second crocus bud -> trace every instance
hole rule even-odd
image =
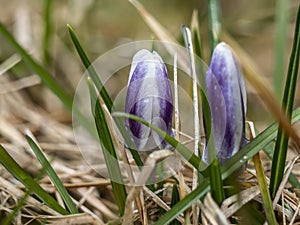
[[[246,102],[246,91],[242,72],[240,66],[231,49],[228,45],[222,42],[218,44],[214,50],[209,68],[206,75],[206,79],[207,95],[210,107],[215,149],[216,149],[216,154],[221,165],[234,155],[245,143],[245,124]],[[203,155],[203,160],[208,164],[213,160],[209,158],[209,149],[205,148]]]
[[[155,51],[151,52],[144,49],[138,52],[134,55],[130,71],[128,83],[128,87],[125,106],[125,112],[131,114],[135,115],[145,120],[155,126],[166,132],[167,134],[172,135],[172,112],[173,108],[172,101],[172,94],[166,67],[161,57]],[[125,119],[125,125],[132,138],[137,150],[142,151],[157,149],[162,149],[168,147],[166,141],[150,128],[136,121],[129,119]]]

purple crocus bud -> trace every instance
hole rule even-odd
[[[172,112],[173,108],[172,101],[172,94],[166,67],[161,57],[155,51],[151,52],[147,50],[143,49],[134,55],[130,71],[128,83],[128,87],[125,106],[125,112],[131,114],[135,115],[145,120],[155,126],[166,132],[167,134],[172,135]],[[130,119],[125,119],[125,125],[133,140],[137,150],[141,151],[168,148],[166,141],[150,128],[140,123]]]
[[[245,125],[246,103],[246,94],[245,85],[242,72],[240,66],[231,49],[228,45],[222,42],[218,44],[214,50],[209,68],[206,75],[206,79],[207,95],[210,107],[213,132],[215,149],[216,149],[216,154],[221,165],[222,164],[236,153],[245,143]],[[203,156],[203,160],[208,164],[213,159],[209,159],[208,154],[209,149],[205,148]]]

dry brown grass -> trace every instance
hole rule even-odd
[[[60,215],[52,209],[38,201],[34,196],[29,196],[14,220],[14,224],[37,224],[38,222],[48,224],[116,224],[125,223],[129,221],[138,224],[153,224],[160,215],[159,207],[168,210],[170,206],[173,179],[168,179],[161,190],[162,198],[157,197],[161,193],[154,193],[144,186],[137,188],[127,187],[130,196],[125,216],[121,219],[118,214],[118,208],[114,201],[110,181],[96,173],[85,161],[79,151],[74,138],[71,123],[71,116],[51,93],[39,84],[39,78],[26,69],[16,54],[11,58],[11,49],[1,41],[0,53],[1,63],[10,58],[8,65],[1,64],[0,75],[0,142],[20,165],[33,176],[39,174],[41,167],[27,143],[23,134],[29,131],[34,135],[57,173],[70,193],[81,214],[65,216]],[[119,31],[116,26],[120,24],[111,18],[113,13],[99,7],[106,16],[98,16],[107,20],[107,24],[98,22],[90,23],[86,19],[92,17],[88,12],[97,13],[89,7],[94,3],[80,3],[75,1],[69,5],[62,3],[55,3],[54,9],[58,19],[54,28],[52,43],[51,54],[53,61],[48,67],[55,77],[66,85],[66,89],[70,91],[74,89],[83,72],[77,57],[69,47],[70,43],[66,37],[65,25],[70,19],[70,14],[74,15],[72,21],[84,41],[88,45],[87,50],[96,55],[106,50],[116,43],[124,41],[123,37],[138,38],[150,37],[150,32],[144,26],[137,15],[133,18],[139,21],[137,27],[129,31],[129,25]],[[24,4],[19,1],[7,1],[1,0],[0,4],[8,6],[1,8],[1,20],[14,31],[18,40],[37,58],[41,60],[42,14],[42,4],[30,1]],[[233,221],[242,221],[237,212],[242,206],[251,201],[262,203],[256,176],[251,160],[244,172],[238,177],[241,187],[241,192],[226,199],[220,207],[216,205],[210,195],[206,196],[203,202],[199,200],[196,205],[201,209],[202,224],[229,224]],[[299,179],[300,175],[299,156],[300,150],[291,141],[285,176],[274,205],[280,224],[300,224],[300,191],[292,188],[287,181],[288,176],[292,171]],[[238,27],[245,27],[236,36],[240,35],[238,41],[249,53],[261,69],[262,73],[268,75],[272,73],[271,45],[265,37],[273,31],[273,23],[261,24],[264,28],[261,34],[254,35],[259,29],[251,19],[251,11],[244,15],[250,21],[241,20],[237,21]],[[0,221],[16,207],[21,199],[26,193],[26,189],[8,172],[0,164]],[[179,188],[181,199],[191,191],[192,181],[192,170],[188,165],[184,170],[173,174],[179,182]],[[261,110],[257,113],[252,107],[261,108],[256,105],[257,94],[253,88],[248,93],[250,100],[250,118],[257,122],[260,130],[265,127],[267,123],[255,118],[259,113],[264,114],[266,110]],[[63,201],[47,176],[43,176],[39,181],[40,185],[63,205]],[[189,17],[185,15],[174,20],[168,18],[171,30],[179,27],[179,23],[188,23]],[[225,24],[233,34],[239,29],[234,29],[230,22],[241,14],[236,13],[231,17],[226,17]],[[267,178],[270,174],[270,162],[265,155],[261,154]],[[180,215],[177,220],[183,223],[185,219],[189,218],[190,210],[184,215]],[[225,8],[224,16],[229,16],[231,2]],[[108,2],[107,10],[113,9]],[[193,10],[184,8],[188,14]],[[294,129],[299,132],[299,123]],[[296,104],[300,101],[298,93]],[[267,15],[272,16],[272,12],[268,11]],[[102,25],[103,33],[98,30]],[[122,6],[126,11],[129,6]],[[160,16],[164,13],[160,8]],[[28,19],[29,23],[21,23]],[[14,69],[6,71],[10,66]],[[117,15],[115,20],[121,19]],[[255,8],[248,9],[254,12]],[[172,13],[176,12],[175,6]],[[17,24],[22,24],[18,29]],[[260,1],[254,1],[256,5]],[[279,202],[285,202],[284,206]],[[246,29],[248,25],[251,29]]]

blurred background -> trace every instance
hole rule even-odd
[[[84,68],[70,40],[66,25],[69,24],[73,27],[90,59],[95,59],[109,50],[121,44],[137,40],[156,38],[152,30],[148,27],[132,4],[125,0],[115,0],[111,1],[105,0],[67,0],[63,1],[53,0],[38,1],[34,0],[0,0],[0,20],[14,35],[21,45],[46,67],[49,72],[61,83],[70,94],[74,93],[77,84],[84,72]],[[267,80],[269,87],[273,87],[273,76],[275,68],[275,57],[276,19],[276,0],[254,0],[250,1],[244,0],[221,0],[221,14],[223,30],[229,33],[233,38],[249,55],[259,70],[261,75]],[[180,27],[184,24],[190,25],[193,10],[197,10],[206,62],[209,63],[209,44],[207,14],[207,0],[193,0],[189,1],[173,0],[166,1],[158,0],[140,0],[145,7],[176,39],[182,43]],[[64,109],[59,101],[45,88],[40,85],[33,79],[31,88],[27,90],[32,101],[44,108],[60,121],[70,122],[70,114]],[[247,118],[256,122],[259,131],[272,121],[270,113],[259,101],[254,89],[247,84],[248,96],[248,109]],[[298,1],[294,0],[288,0],[288,22],[286,28],[286,46],[284,54],[284,75],[285,75],[292,43]],[[10,81],[33,75],[23,62],[19,62],[0,78],[0,82]],[[13,50],[0,35],[0,64],[15,54]],[[299,89],[298,89],[295,105],[300,106]],[[123,83],[129,78],[126,76],[119,76]],[[285,84],[283,79],[281,85]]]

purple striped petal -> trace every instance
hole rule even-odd
[[[152,53],[147,50],[141,50],[134,56],[129,76],[128,87],[125,106],[125,112],[131,114],[138,116],[171,135],[172,135],[172,112],[173,108],[172,101],[172,94],[169,82],[166,68],[160,56],[155,52]],[[167,146],[166,142],[162,138],[149,128],[133,120],[126,119],[125,124],[136,146],[136,150],[144,151],[159,148],[164,148]]]
[[[206,76],[206,82],[208,99],[210,104],[211,117],[214,135],[214,140],[217,156],[221,164],[233,156],[241,147],[244,142],[245,123],[246,103],[246,94],[244,81],[240,66],[239,65],[232,52],[230,47],[224,43],[220,43],[216,47],[213,53],[210,66]],[[203,158],[205,162],[209,162],[207,149],[205,149]]]

